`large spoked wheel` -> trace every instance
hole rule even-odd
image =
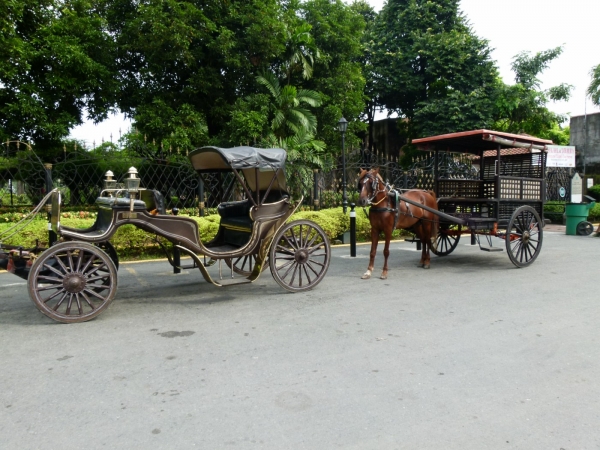
[[[231,268],[233,262],[233,271],[238,274],[246,277],[251,275],[255,266],[257,258],[256,254],[250,254],[235,258],[226,258],[225,261],[226,265]],[[268,261],[265,261],[262,266],[261,273],[266,269],[268,265]]]
[[[529,206],[522,206],[516,210],[510,220],[505,236],[507,252],[512,263],[519,267],[525,267],[531,264],[538,256],[542,247],[543,233],[543,225],[539,216],[536,210]]]
[[[313,288],[323,279],[329,267],[331,254],[329,241],[324,231],[314,222],[307,220],[297,220],[284,225],[277,233],[272,243],[269,256],[272,275],[278,284],[289,291],[298,292]]]
[[[449,224],[440,224],[437,235],[432,241],[431,251],[438,256],[446,256],[453,252],[458,245],[461,235],[461,225]]]
[[[73,241],[60,243],[43,252],[33,264],[31,268],[28,280],[28,287],[30,295],[37,308],[45,315],[57,321],[65,323],[81,322],[91,320],[107,309],[116,294],[117,288],[117,271],[111,258],[102,250],[94,245],[86,243]]]

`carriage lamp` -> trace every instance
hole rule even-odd
[[[128,171],[128,176],[125,181],[127,191],[131,194],[136,194],[139,190],[140,182],[140,178],[137,177],[138,173],[137,169],[134,167],[130,167]]]
[[[116,187],[117,181],[112,177],[114,177],[114,173],[112,171],[108,170],[105,174],[104,187],[105,190],[115,189]]]
[[[342,201],[343,209],[343,213],[346,214],[348,205],[346,187],[346,169],[345,146],[345,134],[348,125],[348,121],[343,117],[338,121],[338,130],[340,131],[342,139],[342,158],[343,180],[343,203]]]
[[[140,178],[136,177],[138,173],[136,167],[130,167],[128,171],[128,176],[125,180],[125,185],[130,197],[130,212],[133,212],[135,195],[139,190],[140,182]]]

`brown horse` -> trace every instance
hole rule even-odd
[[[363,169],[359,175],[358,188],[360,194],[358,204],[363,207],[370,206],[369,217],[371,225],[371,238],[372,242],[368,270],[363,274],[362,279],[367,279],[371,277],[380,234],[382,231],[385,237],[384,258],[384,265],[380,279],[387,279],[388,268],[389,246],[393,229],[406,229],[412,232],[420,239],[422,246],[422,254],[419,266],[428,269],[430,265],[430,250],[432,239],[436,237],[439,223],[437,215],[405,201],[398,200],[396,193],[385,184],[377,167],[368,171]],[[410,200],[437,210],[437,202],[434,192],[414,189],[403,192],[402,196]]]

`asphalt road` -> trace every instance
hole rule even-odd
[[[338,449],[600,449],[600,311],[597,274],[600,239],[545,232],[541,255],[531,267],[517,270],[504,252],[486,253],[461,242],[455,253],[443,258],[433,257],[430,271],[415,267],[419,256],[411,243],[392,243],[389,279],[378,280],[383,258],[379,256],[373,279],[360,280],[367,265],[368,246],[358,246],[358,258],[348,258],[349,247],[335,247],[330,271],[316,290],[290,295],[277,285],[268,271],[254,284],[217,288],[207,284],[195,270],[174,275],[166,262],[123,264],[119,270],[119,291],[109,310],[91,322],[70,325],[56,324],[34,309],[24,281],[5,273],[0,275],[0,449],[11,449]]]

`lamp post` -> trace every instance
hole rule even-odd
[[[348,205],[346,187],[346,169],[345,146],[345,133],[347,129],[348,122],[343,116],[338,122],[338,130],[340,131],[342,140],[342,156],[343,178],[343,203],[342,201],[344,215],[346,214]]]

